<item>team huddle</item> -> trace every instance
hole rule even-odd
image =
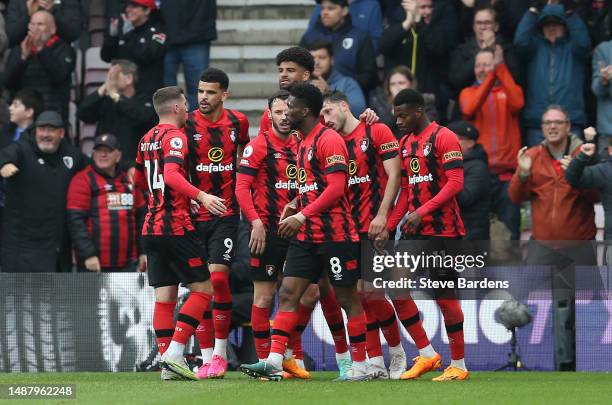
[[[318,301],[334,339],[340,381],[359,381],[380,378],[411,380],[442,367],[442,358],[433,348],[422,325],[418,308],[408,294],[388,300],[384,293],[372,292],[371,281],[361,275],[361,244],[393,239],[401,222],[401,239],[422,241],[432,251],[439,251],[465,234],[455,196],[463,187],[462,153],[458,138],[452,131],[426,119],[423,96],[410,88],[399,92],[393,103],[401,141],[368,109],[358,119],[350,112],[350,100],[341,92],[322,93],[308,81],[315,64],[307,49],[295,47],[284,50],[277,57],[280,90],[269,97],[257,137],[249,142],[247,116],[222,105],[228,96],[229,78],[220,69],[205,69],[198,85],[198,107],[190,113],[182,90],[176,86],[159,89],[152,98],[160,122],[139,141],[134,184],[149,193],[148,210],[142,231],[150,285],[155,288],[154,327],[163,366],[162,380],[224,378],[228,365],[226,351],[232,312],[229,271],[236,244],[240,211],[250,224],[251,272],[254,288],[251,322],[259,363],[240,365],[241,372],[260,380],[307,379],[311,376],[304,366],[301,336]],[[450,365],[434,381],[466,380],[469,375],[464,361],[463,312],[453,291],[439,290],[435,298],[443,315],[451,353]],[[204,364],[194,374],[183,357],[185,345],[194,333],[200,345]],[[400,337],[401,326],[410,334],[419,352],[409,369]],[[191,291],[174,322],[178,285],[182,283]],[[388,342],[390,361],[387,369],[381,348],[380,331]],[[436,279],[451,278],[455,275],[430,269]],[[278,305],[270,330],[272,306],[277,293]]]

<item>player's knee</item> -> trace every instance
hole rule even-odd
[[[254,297],[254,305],[260,308],[267,308],[271,307],[274,299],[274,294],[272,293],[257,293]]]
[[[299,301],[299,297],[297,293],[297,289],[291,287],[285,286],[281,286],[279,293],[279,308],[284,311],[292,311],[296,309]]]
[[[314,307],[320,298],[320,290],[316,284],[311,284],[301,298],[300,301],[304,306],[310,307]]]
[[[210,280],[206,280],[208,281],[190,283],[190,284],[187,285],[188,289],[193,292],[200,292],[212,295],[213,291],[212,286]]]

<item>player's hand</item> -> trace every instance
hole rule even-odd
[[[379,121],[379,117],[374,110],[370,109],[371,108],[366,108],[366,109],[359,117],[360,121],[364,121],[367,125],[371,125],[378,122]]]
[[[532,165],[532,161],[531,157],[527,154],[527,149],[529,149],[525,146],[525,147],[521,148],[518,153],[517,156],[518,165],[522,176],[529,176]]]
[[[569,155],[565,155],[560,161],[560,165],[563,171],[566,171],[572,159],[573,158]]]
[[[0,170],[0,174],[3,178],[7,178],[11,177],[19,172],[19,170],[17,166],[12,163],[8,163],[4,165],[3,165],[1,169]]]
[[[584,137],[587,142],[592,142],[595,138],[597,134],[597,132],[595,128],[591,126],[591,127],[586,128],[583,132]]]
[[[140,256],[139,254],[138,260],[137,271],[140,272],[146,272],[147,268],[147,256],[143,254],[141,254]]]
[[[297,213],[297,198],[290,202],[285,205],[281,214],[280,220],[279,223],[286,218],[293,215]]]
[[[265,249],[266,241],[266,233],[264,225],[260,218],[252,222],[252,227],[251,234],[249,242],[249,248],[252,254],[257,256],[263,254]]]
[[[224,199],[201,191],[200,192],[197,197],[197,202],[199,203],[212,214],[217,216],[221,215],[226,212],[227,209],[223,202],[225,201]]]
[[[373,246],[374,246],[374,250],[379,254],[383,254],[384,253],[386,249],[385,248],[387,243],[389,239],[389,232],[386,226],[383,230],[376,235]]]
[[[386,216],[378,214],[374,218],[369,225],[368,234],[370,240],[373,240],[385,229],[387,221]]]
[[[92,256],[85,260],[84,264],[87,270],[93,272],[99,272],[101,271],[101,267],[99,259],[97,256]]]
[[[290,216],[281,221],[278,232],[281,237],[286,239],[290,239],[296,236],[306,219],[306,217],[300,212]]]
[[[412,211],[408,216],[405,222],[406,225],[410,234],[415,234],[416,230],[421,223],[422,219],[420,215],[419,215],[417,211]]]
[[[194,215],[198,213],[200,208],[200,204],[196,201],[194,200],[190,200],[190,212],[193,216]]]
[[[585,143],[581,145],[581,152],[590,157],[591,157],[595,154],[596,148],[595,144],[591,143]]]

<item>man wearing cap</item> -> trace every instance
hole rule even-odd
[[[126,172],[119,165],[122,155],[117,137],[110,134],[104,134],[95,138],[91,164],[74,176],[68,189],[67,201],[68,221],[71,238],[75,247],[79,271],[105,272],[116,271],[134,271],[136,259],[138,259],[137,271],[146,271],[146,259],[139,237],[146,211],[145,202],[141,191],[134,190]]]
[[[377,78],[376,58],[371,39],[367,33],[357,28],[353,25],[349,11],[347,0],[317,0],[321,5],[320,17],[316,24],[305,32],[300,42],[300,46],[306,47],[316,41],[326,40],[332,43],[336,70],[343,75],[351,77],[357,81],[364,93],[376,86]]]
[[[490,195],[489,171],[487,165],[487,153],[482,145],[478,143],[479,135],[478,129],[467,121],[456,121],[449,124],[448,128],[458,136],[463,156],[464,178],[464,186],[462,191],[457,194],[457,200],[466,232],[464,239],[481,241],[489,239],[489,217]]]
[[[71,253],[66,218],[66,193],[71,178],[87,164],[87,158],[76,148],[64,139],[64,123],[59,113],[52,111],[44,111],[36,120],[34,134],[25,136],[0,151],[0,175],[7,180],[5,209],[3,213],[2,246],[2,272],[66,272],[71,270]]]
[[[137,64],[140,78],[136,88],[136,92],[145,96],[150,100],[155,90],[163,86],[163,78],[164,58],[166,50],[166,36],[156,18],[152,18],[152,14],[157,8],[154,0],[131,0],[126,3],[125,12],[121,18],[111,18],[109,30],[105,36],[101,52],[101,59],[109,63],[114,59],[127,59]]]
[[[525,98],[524,122],[527,129],[525,143],[529,146],[534,146],[542,142],[544,138],[540,125],[541,118],[548,105],[555,104],[566,109],[573,127],[571,132],[579,134],[587,122],[584,103],[583,87],[586,64],[591,54],[591,43],[587,28],[576,13],[572,13],[568,16],[563,5],[554,4],[550,1],[540,12],[536,7],[531,7],[524,15],[517,29],[514,42],[520,57],[527,67],[527,90]]]

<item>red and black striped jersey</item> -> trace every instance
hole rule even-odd
[[[181,166],[180,173],[186,177],[186,158],[188,151],[187,139],[184,133],[173,125],[167,124],[161,124],[151,129],[139,142],[136,166],[138,170],[143,170],[147,181],[149,190],[148,209],[142,231],[142,235],[183,235],[187,229],[189,231],[194,229],[190,218],[189,209],[190,205],[189,198],[173,190],[165,185],[163,176],[165,163],[176,163]]]
[[[298,169],[299,197],[300,208],[303,209],[318,198],[328,185],[326,175],[338,171],[348,172],[348,153],[346,145],[342,137],[335,131],[318,123],[311,132],[303,138],[298,147],[297,165]],[[357,242],[359,239],[351,213],[346,187],[345,193],[335,204],[318,215],[306,219],[297,236],[298,240],[316,243],[329,242],[352,241]]]
[[[297,196],[298,189],[296,159],[297,151],[297,138],[292,134],[285,140],[280,138],[271,131],[260,134],[245,147],[238,171],[239,173],[255,177],[251,187],[254,206],[257,214],[264,224],[268,232],[277,233],[279,220],[285,205]]]
[[[189,142],[189,161],[191,182],[202,191],[224,199],[227,210],[222,216],[239,215],[238,207],[234,192],[237,162],[236,155],[238,145],[246,145],[249,141],[248,129],[249,125],[247,117],[239,111],[224,109],[217,121],[212,122],[208,120],[197,110],[189,113],[184,130]],[[196,217],[196,221],[206,221],[215,217],[202,206]]]
[[[370,223],[375,216],[383,199],[388,177],[384,168],[383,162],[398,155],[399,144],[392,132],[386,125],[378,123],[368,126],[362,121],[353,132],[344,137],[347,146],[349,159],[348,170],[349,176],[348,187],[353,219],[359,233],[367,233]]]
[[[448,181],[446,171],[455,168],[463,168],[463,159],[460,144],[457,136],[450,130],[433,122],[419,134],[404,135],[399,142],[401,166],[401,188],[408,190],[409,202],[408,211],[413,212],[437,195]],[[446,237],[463,236],[465,232],[456,197],[453,196],[450,201],[432,212],[422,217],[422,221],[416,231],[416,235],[441,236]],[[408,232],[407,228],[401,231]]]
[[[144,209],[145,203],[143,193],[139,190],[134,190],[125,171],[121,170],[113,178],[101,172],[92,164],[75,175],[70,182],[67,197],[67,208],[71,222],[80,220],[86,226],[87,235],[81,235],[78,230],[72,233],[79,263],[92,256],[97,256],[102,267],[124,267],[133,259],[137,257],[137,211]]]

